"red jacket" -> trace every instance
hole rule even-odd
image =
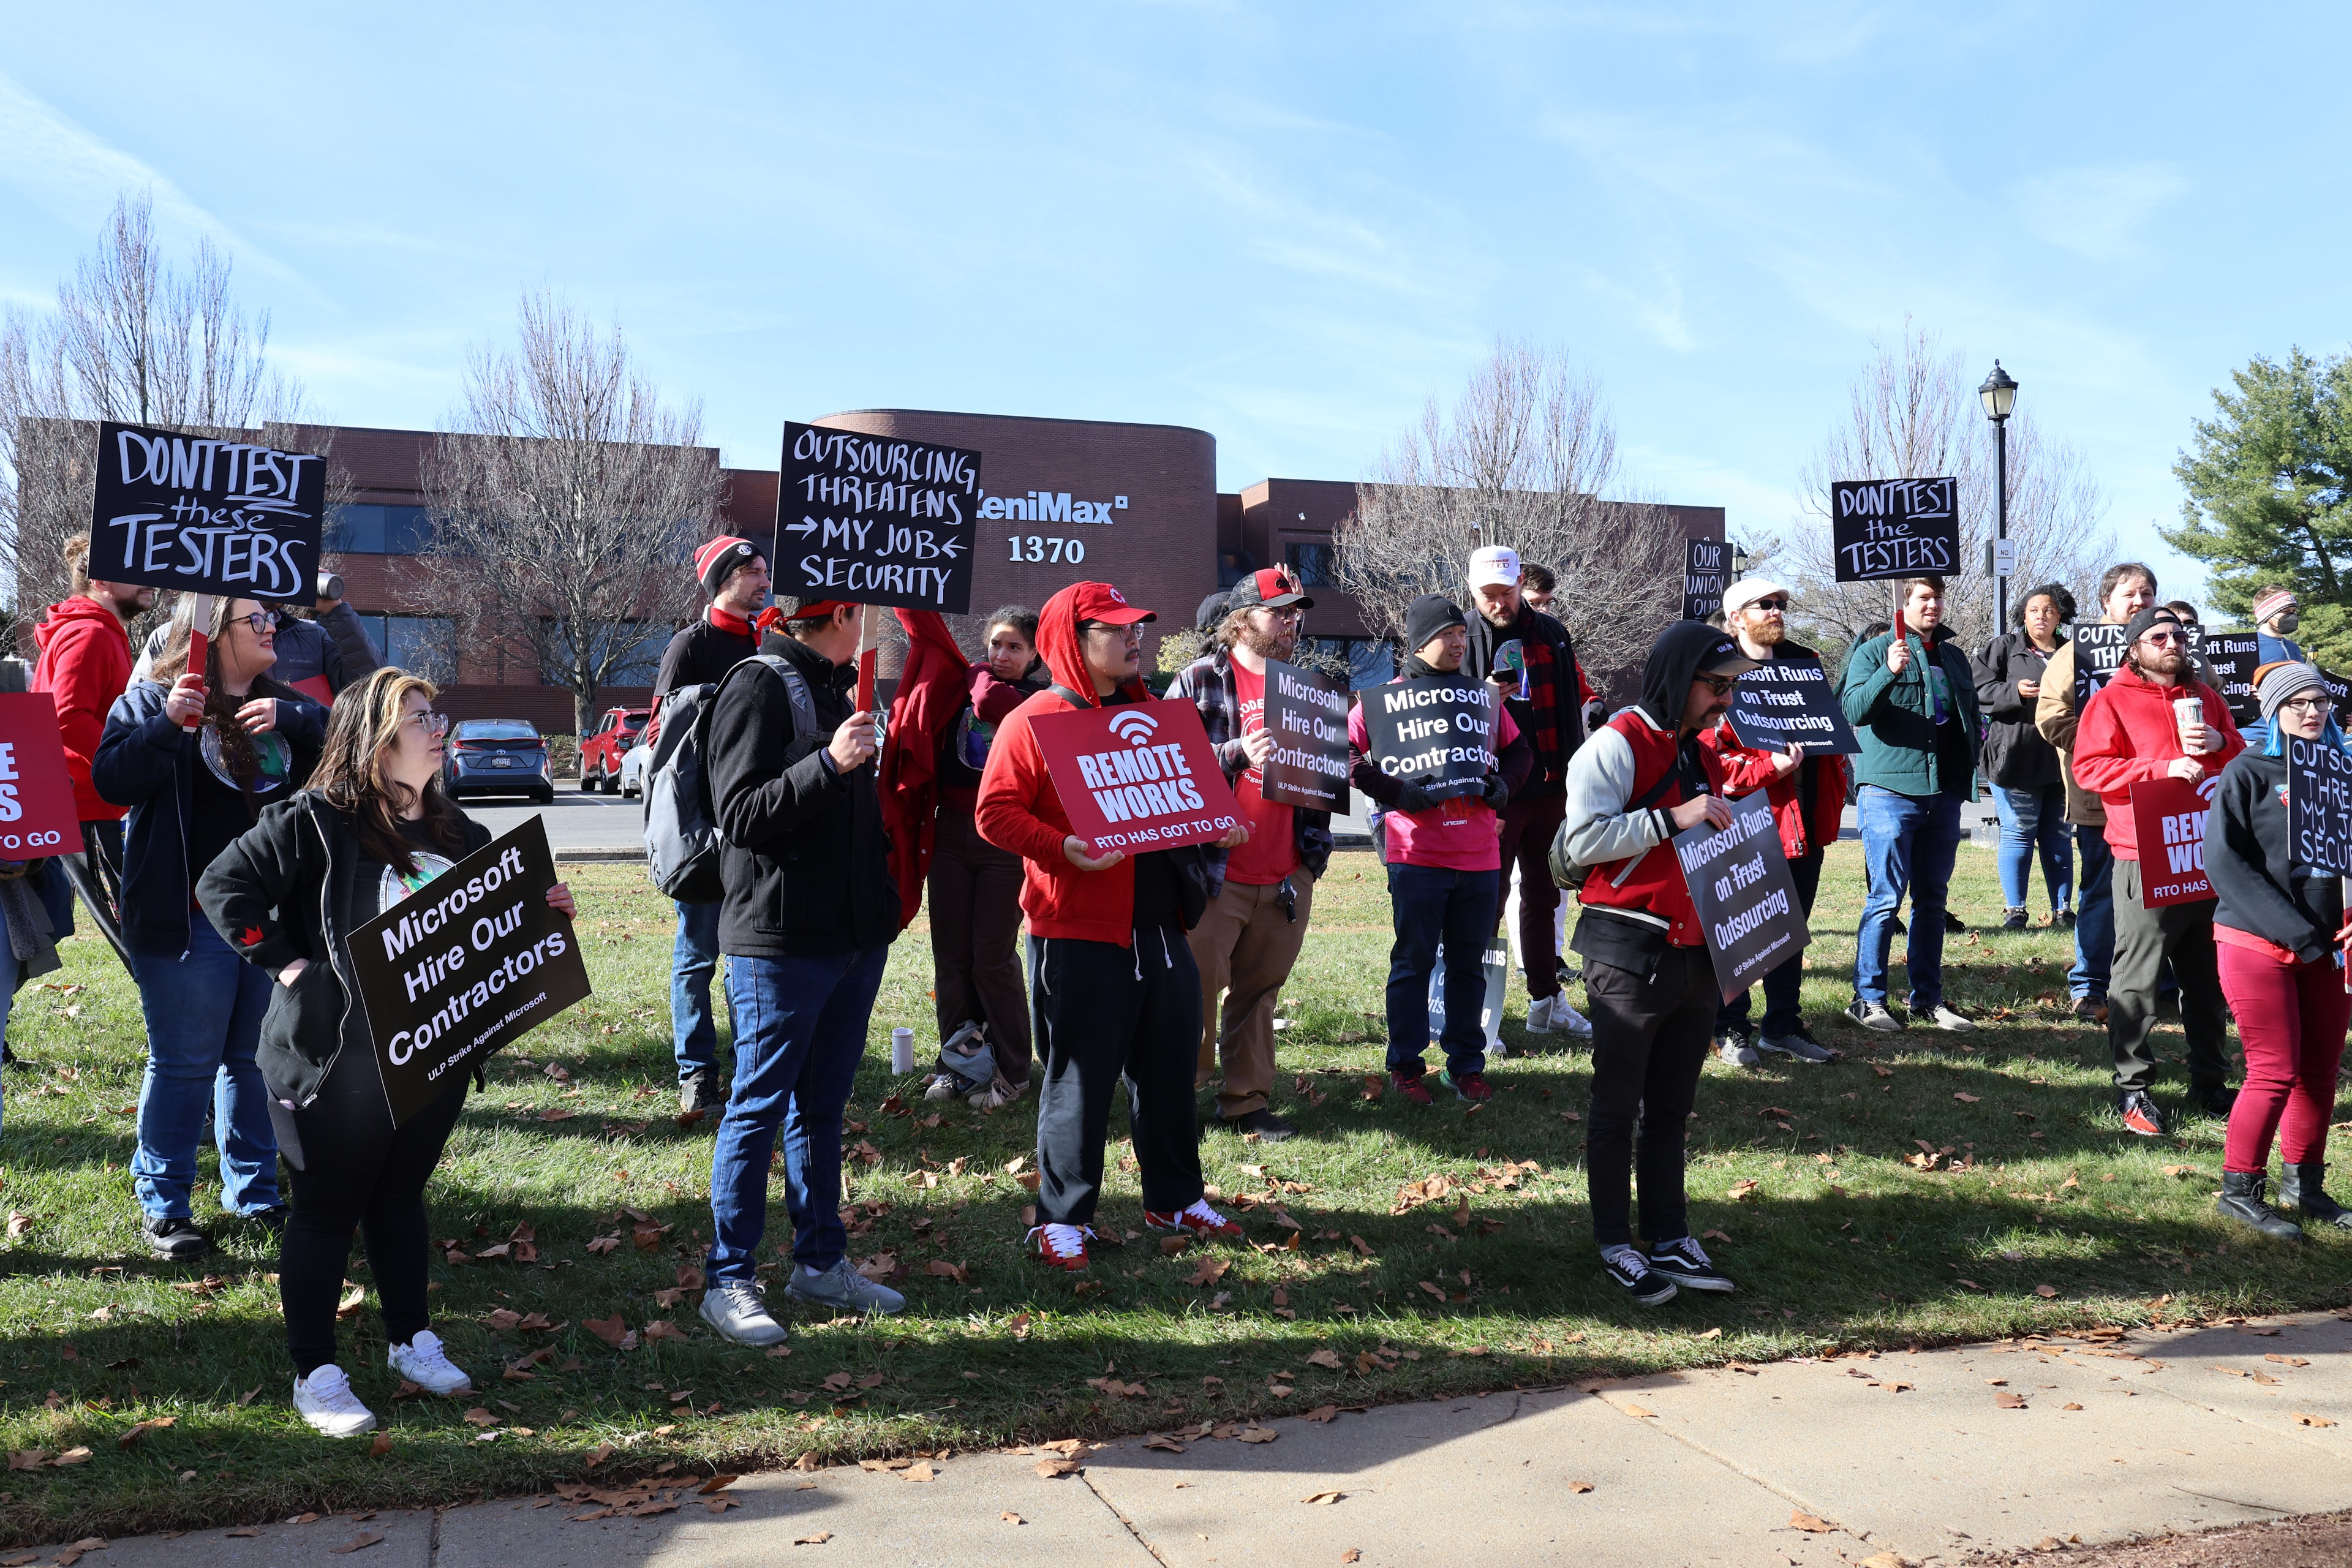
[[[1584,908],[1601,908],[1663,931],[1666,942],[1676,947],[1703,948],[1706,939],[1670,840],[1675,830],[1666,814],[1687,798],[1678,779],[1650,807],[1636,814],[1629,809],[1678,765],[1679,731],[1658,729],[1639,705],[1622,710],[1580,748],[1571,760],[1567,783],[1567,807],[1560,835],[1574,859],[1591,868],[1578,897]],[[1702,743],[1697,750],[1710,793],[1722,796],[1733,784],[1723,756]],[[1750,790],[1762,775],[1745,773]]]
[[[2215,776],[2246,747],[2221,697],[2213,688],[2185,679],[2176,687],[2158,686],[2126,665],[2084,704],[2076,731],[2073,754],[2074,777],[2082,787],[2097,792],[2106,810],[2105,841],[2117,859],[2139,859],[2130,798],[2132,784],[2166,775],[2172,762],[2183,757],[2172,703],[2177,698],[2200,697],[2206,726],[2223,737],[2222,747],[2199,758],[2207,777]]]
[[[133,665],[127,631],[113,611],[86,597],[77,596],[49,606],[47,619],[35,629],[40,652],[28,687],[31,691],[51,693],[55,699],[68,770],[73,784],[79,821],[109,822],[122,819],[127,810],[102,800],[92,785],[91,767],[110,707],[128,687]]]
[[[940,791],[936,767],[940,735],[961,713],[967,658],[938,612],[898,608],[895,613],[908,636],[908,650],[890,707],[889,720],[877,763],[877,782],[884,826],[888,836],[888,861],[899,894],[900,929],[910,923],[919,910],[936,834],[935,810]]]
[[[1846,795],[1846,774],[1842,756],[1832,754],[1811,755],[1784,775],[1773,777],[1773,753],[1742,745],[1727,721],[1702,734],[1701,746],[1719,756],[1726,769],[1727,798],[1738,798],[1753,792],[1759,783],[1769,781],[1768,798],[1772,807],[1785,855],[1792,860],[1837,842]],[[1801,774],[1811,769],[1815,782],[1815,805],[1809,822],[1802,805]]]
[[[1080,871],[1064,857],[1064,841],[1072,832],[1030,725],[1036,714],[1067,710],[1070,703],[1051,690],[1030,695],[998,727],[982,778],[975,813],[976,828],[986,841],[1023,857],[1024,878],[1020,901],[1032,935],[1132,945],[1134,860],[1131,856],[1100,871]],[[1037,647],[1055,683],[1083,695],[1090,705],[1100,706],[1080,649],[1070,590],[1049,598],[1040,614]],[[1137,679],[1125,689],[1130,699],[1148,700],[1147,689]]]

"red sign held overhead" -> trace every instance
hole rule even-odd
[[[83,847],[71,781],[67,770],[53,694],[46,692],[0,694],[0,859],[21,860],[81,852]]]
[[[2149,908],[2216,899],[2203,861],[2207,816],[2220,781],[2218,773],[2193,783],[2168,776],[2137,783],[2131,786],[2131,808],[2140,859],[2143,905]]]
[[[1130,855],[1222,839],[1239,821],[1236,805],[1193,706],[1181,700],[1037,714],[1030,725],[1075,836],[1087,842],[1094,857],[1117,849]]]

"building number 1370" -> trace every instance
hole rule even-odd
[[[1082,539],[1029,536],[1009,536],[1012,561],[1037,563],[1045,562],[1077,563],[1085,559],[1086,548]]]

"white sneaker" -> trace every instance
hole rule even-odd
[[[374,1430],[378,1419],[353,1394],[345,1373],[331,1363],[315,1369],[308,1377],[294,1380],[293,1401],[296,1410],[311,1427],[325,1436],[341,1439]]]
[[[936,1074],[925,1089],[924,1100],[930,1102],[942,1102],[951,1098],[954,1093],[956,1080],[950,1074]]]
[[[1552,998],[1549,1019],[1553,1031],[1565,1034],[1576,1038],[1590,1039],[1594,1032],[1591,1022],[1576,1010],[1562,992]]]
[[[708,1288],[699,1310],[704,1320],[722,1337],[745,1345],[764,1346],[782,1342],[790,1338],[788,1330],[771,1315],[755,1284],[749,1281],[726,1279]]]
[[[1528,1034],[1548,1034],[1554,1031],[1553,1011],[1555,997],[1530,998],[1527,1010],[1525,1027]]]
[[[418,1331],[408,1345],[392,1345],[388,1353],[388,1364],[393,1371],[436,1395],[447,1395],[469,1390],[473,1385],[469,1374],[447,1360],[442,1341],[430,1330]]]

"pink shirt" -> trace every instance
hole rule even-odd
[[[1389,809],[1383,817],[1387,863],[1471,871],[1499,869],[1499,822],[1496,811],[1475,794],[1443,801],[1425,812],[1412,813]],[[1350,710],[1349,730],[1351,745],[1367,756],[1370,752],[1360,702]],[[1518,729],[1507,710],[1501,710],[1495,749],[1498,752],[1517,739]]]

